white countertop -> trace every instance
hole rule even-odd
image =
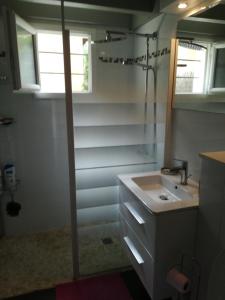
[[[118,177],[121,183],[127,187],[146,207],[149,211],[156,214],[166,212],[182,209],[193,208],[199,206],[199,188],[197,183],[192,180],[188,179],[188,185],[180,185],[180,175],[165,175],[158,171],[153,172],[139,173],[133,174],[119,175]],[[182,188],[185,191],[192,195],[192,199],[183,200],[179,200],[172,202],[163,201],[161,202],[152,200],[150,196],[135,183],[132,179],[133,178],[141,177],[146,176],[150,176],[153,175],[159,175],[166,178],[177,186]]]

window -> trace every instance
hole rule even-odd
[[[212,51],[211,78],[211,91],[225,91],[225,44],[216,44],[212,47]]]
[[[39,83],[39,75],[37,65],[36,30],[25,21],[13,12],[4,7],[3,11],[4,23],[8,33],[9,38],[8,43],[9,41],[10,60],[12,71],[13,82],[14,86],[13,85],[14,90],[37,90],[40,88]]]
[[[204,92],[204,88],[206,67],[207,47],[201,43],[202,44],[198,44],[190,43],[185,41],[183,42],[179,42],[178,51],[177,65],[176,84],[176,94],[193,94],[191,93],[198,94]]]
[[[38,44],[38,50],[39,68],[40,76],[41,92],[52,93],[65,93],[64,74],[63,49],[62,35],[60,33],[52,32],[41,32],[37,34]],[[72,84],[72,88],[73,92],[86,92],[90,91],[90,36],[83,34],[71,34],[70,38],[71,62]]]

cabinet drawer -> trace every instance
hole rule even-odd
[[[121,235],[123,247],[128,255],[133,266],[146,289],[151,297],[153,296],[153,288],[154,281],[153,283],[154,276],[153,278],[154,270],[154,263],[152,258],[138,239],[135,234],[126,221],[121,218],[121,231],[122,235]]]
[[[155,233],[156,229],[155,218],[142,204],[134,195],[123,186],[120,186],[120,212],[123,217],[133,230],[139,238],[152,257],[155,257],[155,251],[154,247],[155,243]]]

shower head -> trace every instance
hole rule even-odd
[[[203,49],[207,50],[207,47],[204,46],[193,42],[192,40],[179,40],[179,45],[186,48],[194,50],[201,51]]]
[[[126,34],[122,32],[112,31],[106,31],[106,34],[105,39],[100,40],[92,41],[92,44],[95,44],[108,43],[122,41],[127,39],[127,35]],[[113,38],[112,35],[115,35]]]

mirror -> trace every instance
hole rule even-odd
[[[176,68],[175,85],[174,108],[181,108],[204,111],[225,113],[225,1],[210,7],[203,7],[198,13],[193,16],[180,20],[177,27],[177,35]]]

